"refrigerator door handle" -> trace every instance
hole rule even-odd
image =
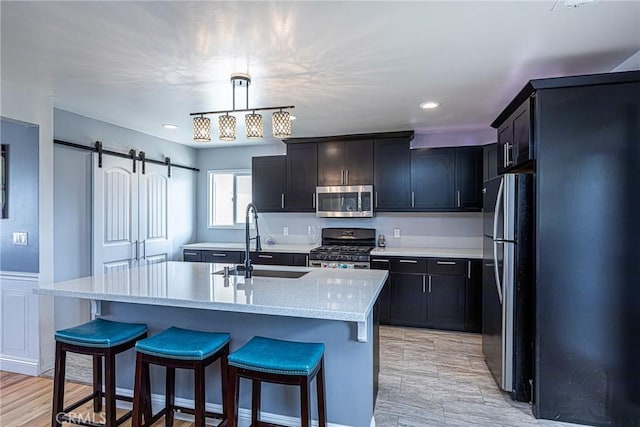
[[[504,182],[504,178],[502,178],[499,187],[494,212],[493,233],[494,239],[493,243],[494,263],[494,272],[496,281],[496,285],[499,298],[501,304],[503,303],[502,284],[499,276],[498,257],[498,244],[501,243],[500,239],[495,239],[498,235],[498,221],[500,210],[500,206],[503,201]]]

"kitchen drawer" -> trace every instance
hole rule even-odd
[[[447,275],[467,275],[468,271],[468,262],[466,259],[448,258],[428,258],[428,274]]]
[[[243,262],[243,253],[239,251],[217,251],[219,250],[211,251],[202,251],[202,262],[217,263],[224,263],[239,264]]]
[[[261,265],[287,265],[285,266],[293,265],[293,254],[288,253],[268,252],[262,252],[258,253],[254,252],[251,252],[250,256],[252,264]]]
[[[370,259],[370,269],[381,270],[390,270],[390,258],[388,257],[384,257],[372,256]]]
[[[427,259],[418,257],[391,257],[390,260],[391,271],[394,272],[405,273],[409,273],[426,274],[427,270]]]
[[[202,251],[198,250],[184,250],[183,253],[183,261],[188,262],[201,262],[202,260]]]
[[[308,266],[308,254],[300,253],[295,253],[291,255],[293,256],[293,261],[292,265],[295,266]]]

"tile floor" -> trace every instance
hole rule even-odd
[[[379,391],[375,412],[376,427],[477,426],[541,426],[556,427],[577,425],[534,419],[529,404],[512,401],[508,395],[499,390],[484,361],[481,345],[481,336],[476,334],[444,332],[424,329],[405,328],[382,326],[380,330],[380,366]]]

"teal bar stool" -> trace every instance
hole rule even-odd
[[[263,422],[259,420],[261,394],[261,382],[266,382],[289,385],[295,385],[300,387],[301,406],[301,427],[307,427],[311,425],[311,418],[309,389],[312,379],[316,379],[318,414],[318,426],[327,427],[323,360],[324,350],[324,344],[287,341],[256,336],[243,346],[229,356],[230,381],[232,404],[228,427],[237,427],[237,422],[239,387],[239,381],[241,377],[252,380],[252,427],[266,426],[277,427],[277,425]]]
[[[137,340],[147,337],[147,326],[143,324],[116,322],[99,318],[81,325],[55,332],[56,348],[53,399],[52,418],[52,427],[60,427],[62,422],[68,422],[73,424],[92,425],[85,419],[74,418],[69,415],[70,412],[93,399],[93,406],[94,412],[100,412],[102,408],[102,398],[105,398],[105,427],[114,427],[122,423],[131,417],[132,413],[129,411],[117,420],[116,415],[116,400],[133,401],[130,397],[116,395],[116,386],[115,382],[116,372],[115,365],[116,355],[133,347]],[[79,353],[93,356],[93,393],[64,408],[64,392],[66,357],[67,352]],[[104,357],[105,389],[102,392],[102,361]]]
[[[227,395],[228,383],[228,370],[227,359],[229,352],[230,334],[197,331],[171,327],[154,336],[137,342],[136,346],[136,370],[134,390],[132,427],[150,426],[165,415],[165,426],[173,426],[174,411],[178,410],[195,416],[195,427],[205,427],[205,417],[221,419],[220,427],[226,425],[229,402]],[[165,407],[155,415],[145,414],[144,425],[142,421],[142,415],[146,407],[144,401],[149,382],[149,364],[166,367],[165,398]],[[206,412],[205,407],[205,368],[219,359],[221,363],[222,413]],[[174,405],[175,379],[175,368],[193,369],[195,378],[194,382],[195,390],[194,396],[195,404],[193,409]]]

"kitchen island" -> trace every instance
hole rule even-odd
[[[257,335],[281,339],[325,343],[325,360],[328,421],[333,426],[369,426],[372,422],[377,385],[378,345],[377,331],[373,307],[389,273],[378,270],[343,270],[300,267],[256,267],[253,279],[245,279],[242,275],[225,277],[220,272],[226,264],[165,262],[58,283],[45,285],[34,291],[38,294],[81,298],[93,301],[95,314],[107,319],[147,323],[152,335],[170,326],[202,330],[230,332],[232,352]],[[262,408],[264,421],[285,424],[295,424],[295,418],[299,416],[299,398],[296,388],[264,383]],[[134,359],[133,351],[119,356],[118,387],[132,391]],[[220,410],[219,369],[215,366],[207,370],[207,402],[211,410]],[[176,379],[176,395],[178,399],[192,400],[192,378],[188,373],[178,372]],[[152,370],[152,389],[156,403],[163,398],[164,370]],[[242,381],[239,417],[249,419],[250,383]],[[299,278],[265,277],[258,274],[278,275],[280,271],[305,273]]]

